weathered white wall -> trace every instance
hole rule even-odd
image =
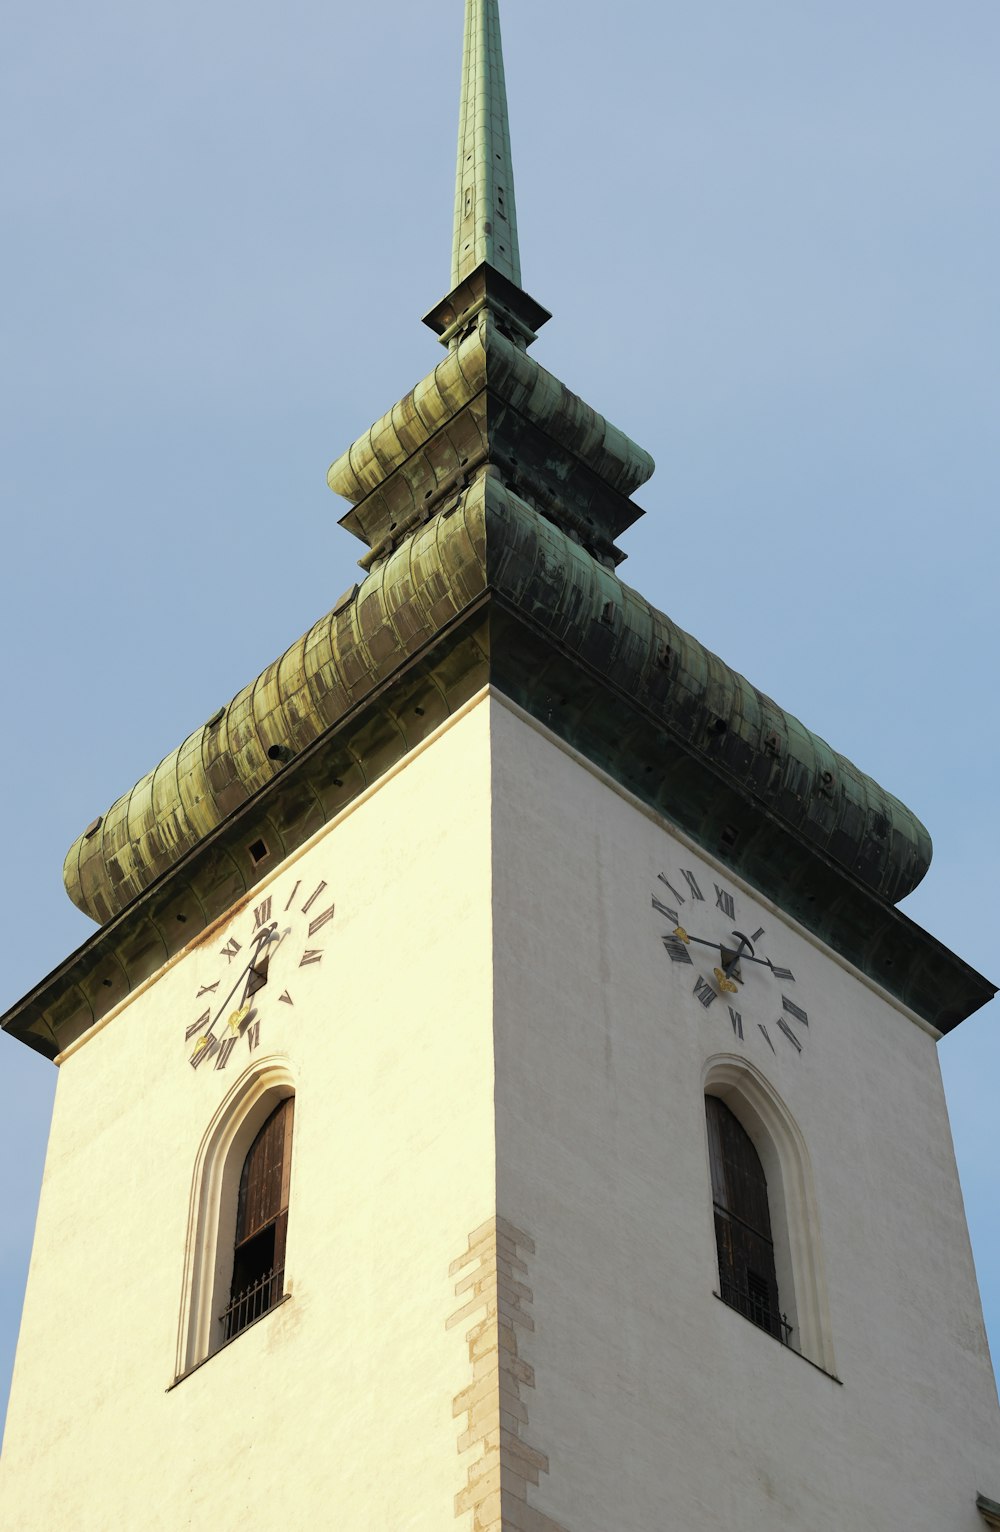
[[[732,1524],[748,1532],[981,1532],[974,1494],[1000,1489],[998,1416],[935,1055],[928,1033],[499,699],[476,704],[275,876],[273,901],[326,879],[337,915],[318,935],[323,962],[286,971],[296,1006],[282,1009],[265,990],[260,1053],[281,1061],[298,1082],[286,1277],[291,1299],[174,1387],[193,1176],[203,1136],[250,1054],[242,1043],[225,1071],[189,1068],[183,1036],[200,985],[218,978],[229,934],[248,935],[254,898],[74,1052],[62,1066],[5,1444],[0,1523],[13,1531],[335,1527],[341,1532],[472,1527],[454,1508],[483,1445],[456,1450],[471,1414],[452,1405],[472,1379],[467,1321],[446,1326],[498,1249],[461,1261],[472,1234],[497,1211],[506,1222],[500,1253],[517,1251],[508,1290],[534,1325],[518,1323],[519,1397],[508,1427],[549,1462],[528,1500],[567,1532],[704,1532]],[[720,1056],[751,1061],[798,1124],[811,1159],[836,1382],[719,1302],[702,1098],[705,1072]],[[704,1010],[690,994],[697,969],[669,963],[650,896],[693,869],[707,900],[682,912],[691,932],[767,928],[759,947],[795,973],[794,997],[810,1014],[800,1056],[774,1026],[782,990],[751,970],[739,998],[746,1041],[736,1041],[723,1000]],[[737,899],[732,923],[713,907],[716,881]]]
[[[287,971],[295,1008],[273,1004],[273,984],[261,993],[261,1053],[285,1058],[298,1082],[285,1285],[292,1298],[173,1388],[191,1182],[198,1148],[213,1113],[250,1056],[243,1041],[224,1072],[189,1068],[183,1028],[199,1014],[194,992],[226,966],[219,952],[232,932],[244,938],[253,921],[246,908],[170,969],[62,1065],[7,1430],[0,1522],[10,1532],[131,1532],[135,1529],[338,1528],[338,1532],[439,1528],[454,1523],[454,1498],[462,1483],[451,1398],[469,1380],[468,1346],[445,1322],[456,1306],[449,1264],[494,1206],[488,704],[482,703],[422,750],[253,897],[283,902],[299,878],[305,891],[326,879],[337,913],[309,945],[325,948],[321,963]]]
[[[694,1532],[736,1525],[744,1532],[982,1532],[974,1496],[1000,1492],[1000,1424],[933,1040],[910,1019],[646,812],[509,710],[497,708],[494,723],[494,890],[499,1210],[537,1243],[528,1264],[534,1326],[520,1350],[536,1370],[523,1435],[551,1461],[528,1499],[571,1532],[645,1532],[654,1527]],[[741,1055],[767,1077],[801,1130],[813,1164],[837,1383],[720,1302],[702,1099],[705,1070],[718,1054]],[[758,948],[795,973],[794,987],[747,967],[739,999],[746,1039],[739,1045],[722,998],[705,1011],[691,993],[696,972],[711,976],[711,955],[698,968],[671,964],[659,940],[668,923],[651,908],[652,893],[673,902],[656,875],[663,871],[682,892],[681,868],[693,869],[707,902],[683,905],[682,922],[694,934],[767,928]],[[800,1056],[775,1027],[784,989],[809,1013]],[[713,908],[716,882],[736,897],[734,921]],[[768,1025],[775,1053],[757,1029]]]

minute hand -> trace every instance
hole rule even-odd
[[[769,959],[755,955],[748,939],[735,931],[734,935],[740,937],[740,946],[734,953],[727,967],[732,967],[735,962],[751,961],[760,965],[773,967]],[[726,945],[720,942],[697,937],[686,932],[688,941],[713,948],[721,953],[727,950]]]

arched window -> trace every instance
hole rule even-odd
[[[752,1140],[732,1111],[719,1098],[709,1095],[706,1102],[715,1228],[719,1264],[720,1294],[723,1300],[768,1333],[787,1343],[790,1328],[780,1309],[766,1175]]]
[[[833,1377],[836,1369],[823,1260],[820,1210],[806,1141],[794,1118],[765,1076],[741,1056],[720,1053],[706,1062],[703,1078],[721,1297]]]
[[[239,1185],[230,1297],[222,1317],[224,1340],[230,1340],[275,1305],[282,1297],[288,1208],[292,1126],[294,1098],[283,1099],[259,1130],[244,1160]]]
[[[274,1056],[264,1058],[235,1082],[219,1106],[203,1138],[194,1167],[191,1187],[175,1377],[179,1380],[286,1297],[290,1286],[285,1268],[295,1081],[285,1058]]]

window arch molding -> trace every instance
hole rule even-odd
[[[724,1053],[707,1061],[703,1077],[704,1094],[721,1099],[747,1132],[762,1163],[767,1182],[780,1306],[793,1326],[792,1347],[829,1374],[836,1376],[827,1290],[822,1255],[820,1221],[811,1162],[805,1138],[784,1102],[764,1075],[741,1056]],[[706,1123],[706,1165],[709,1158]]]
[[[192,1176],[175,1375],[179,1379],[222,1346],[222,1339],[217,1321],[228,1300],[233,1271],[233,1254],[239,1185],[245,1158],[261,1127],[282,1100],[295,1095],[295,1080],[286,1058],[274,1055],[260,1060],[236,1080],[216,1110],[200,1144]]]

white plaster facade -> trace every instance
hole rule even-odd
[[[934,1043],[926,1028],[623,793],[504,708],[494,718],[494,915],[498,1200],[507,1218],[534,1235],[531,1438],[551,1459],[532,1500],[571,1532],[738,1528],[753,1532],[982,1532],[975,1495],[1000,1481],[1000,1419]],[[782,1188],[800,1201],[796,1235],[814,1240],[812,1271],[798,1250],[795,1296],[782,1289],[782,1304],[801,1309],[812,1281],[810,1353],[836,1373],[837,1382],[720,1302],[703,1100],[706,1083],[728,1098],[742,1067],[763,1080],[806,1149],[811,1188]],[[738,997],[745,1041],[736,1038],[724,996],[705,1009],[691,992],[698,973],[711,977],[712,955],[689,966],[671,963],[660,940],[669,923],[651,907],[654,893],[672,906],[660,872],[684,893],[683,868],[693,872],[706,902],[687,901],[679,913],[689,933],[766,930],[758,948],[796,975],[792,988],[748,969]],[[785,988],[809,1015],[800,1053],[775,1026]],[[740,1112],[764,1159],[775,1215],[774,1149],[759,1137],[752,1110]],[[714,908],[716,884],[734,896],[735,919]]]
[[[455,1509],[470,1468],[453,1404],[473,1377],[451,1269],[483,1223],[498,1214],[535,1242],[523,1275],[533,1326],[524,1337],[523,1434],[549,1463],[526,1492],[537,1524],[581,1532],[703,1532],[733,1522],[746,1532],[982,1532],[975,1493],[1000,1493],[1000,1422],[933,1039],[918,1022],[502,699],[484,694],[332,824],[63,1059],[11,1398],[0,1491],[0,1524],[14,1532],[328,1527],[347,1532],[473,1527],[473,1511]],[[294,1088],[296,1104],[284,1303],[206,1362],[235,1158],[265,1102]],[[219,978],[221,950],[269,890],[275,901],[325,880],[337,911],[317,939],[323,959],[294,970],[294,1007],[263,1004],[259,1050],[240,1044],[224,1071],[187,1064],[198,988]],[[728,1098],[759,1145],[779,1223],[779,1283],[806,1361],[719,1301],[703,1100],[706,1087]],[[691,988],[713,965],[670,962],[652,897],[691,871],[707,898],[683,906],[690,932],[766,928],[759,947],[793,972],[801,1052],[776,1028],[781,986],[762,970],[747,972],[738,999],[745,1037],[734,1033],[724,996],[705,1009]],[[714,907],[715,884],[734,897],[735,919]]]

